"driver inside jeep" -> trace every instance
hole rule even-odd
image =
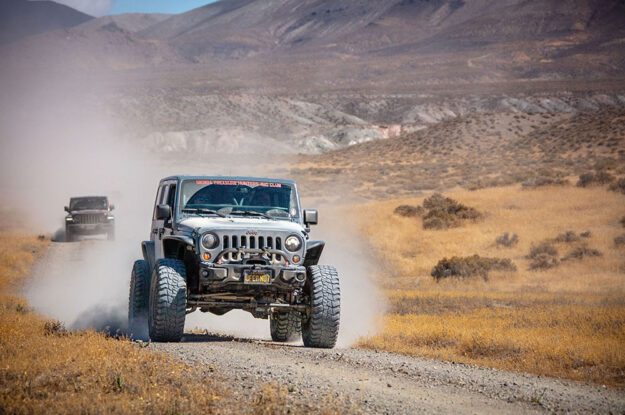
[[[259,207],[271,207],[271,196],[266,190],[262,189],[256,189],[249,205],[254,207],[258,206]]]

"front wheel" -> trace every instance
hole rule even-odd
[[[159,342],[179,342],[183,336],[186,313],[187,288],[186,283],[186,270],[184,262],[176,259],[159,259],[153,271],[149,301],[149,333],[151,340]]]
[[[338,273],[334,267],[330,266],[312,266],[308,268],[308,280],[305,287],[306,291],[310,298],[310,309],[309,318],[302,323],[302,336],[305,347],[326,348],[333,348],[336,344],[339,329],[340,313],[340,290]]]

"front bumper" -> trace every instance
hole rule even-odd
[[[303,287],[306,279],[306,269],[302,266],[279,266],[232,264],[224,264],[220,265],[212,263],[201,263],[199,275],[200,279],[200,286],[203,291],[211,291],[222,288],[231,291],[247,291],[257,289],[262,289],[273,288],[279,290],[292,290],[295,288]],[[272,276],[270,283],[248,283],[244,281],[245,274],[253,271],[267,273]]]
[[[115,224],[111,221],[112,222],[93,224],[84,224],[66,223],[67,229],[76,234],[83,235],[94,235],[107,233],[114,230]]]

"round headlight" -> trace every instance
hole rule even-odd
[[[294,235],[287,237],[284,244],[287,250],[293,252],[297,251],[301,248],[302,244],[301,239],[298,237]]]
[[[202,246],[206,249],[209,250],[213,249],[218,245],[219,241],[218,236],[212,233],[207,233],[202,237],[201,242]]]

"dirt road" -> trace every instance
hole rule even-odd
[[[513,373],[464,365],[349,348],[327,350],[307,349],[298,344],[282,345],[266,341],[207,334],[187,334],[181,343],[159,344],[153,343],[144,349],[166,352],[192,365],[200,365],[208,376],[214,372],[228,381],[234,394],[246,397],[260,392],[266,383],[283,384],[289,392],[287,400],[310,408],[333,407],[345,412],[384,413],[521,413],[546,412],[589,413],[625,413],[625,393],[598,385],[586,385],[573,382]],[[48,288],[40,292],[31,287],[28,296],[32,305],[49,314],[54,314],[54,303],[71,303],[72,297],[63,298],[64,293],[86,292],[86,286],[113,293],[126,292],[126,286],[107,291],[101,278],[109,278],[111,283],[120,286],[122,278],[113,278],[111,274],[92,272],[94,265],[101,266],[91,253],[96,252],[101,263],[106,254],[119,254],[123,246],[102,241],[84,241],[70,244],[54,243],[40,264],[33,280],[33,286],[52,287],[57,279],[65,278],[61,288],[52,297]],[[74,269],[72,278],[67,278],[67,269]],[[61,313],[52,317],[65,318]],[[125,304],[126,296],[118,301]]]
[[[623,413],[625,409],[625,393],[601,387],[494,370],[365,350],[351,349],[317,350],[304,348],[298,345],[280,345],[265,341],[238,339],[209,335],[187,335],[181,344],[151,344],[149,348],[168,352],[191,364],[207,365],[231,377],[233,388],[241,394],[271,381],[287,385],[295,400],[303,400],[314,406],[331,397],[335,397],[337,406],[344,405],[355,412],[396,414],[401,413],[523,413],[546,412],[589,413]]]

